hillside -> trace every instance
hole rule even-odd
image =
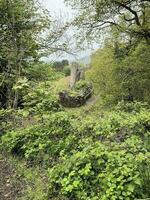
[[[22,110],[18,110],[15,114],[15,123],[9,119],[13,118],[13,112],[9,110],[9,115],[3,110],[4,119],[8,119],[11,124],[6,121],[7,133],[2,136],[1,150],[2,150],[0,166],[1,165],[2,186],[1,198],[6,199],[16,199],[20,200],[34,199],[45,200],[50,198],[54,199],[65,198],[69,199],[73,194],[78,200],[78,194],[87,199],[89,195],[92,198],[97,196],[97,191],[95,187],[95,180],[97,184],[103,180],[102,186],[104,186],[103,191],[99,195],[106,199],[110,196],[120,195],[132,198],[136,196],[145,195],[149,195],[149,181],[148,174],[141,176],[138,166],[147,173],[149,169],[149,145],[148,141],[150,116],[148,105],[139,103],[122,103],[115,108],[107,110],[102,107],[100,98],[94,95],[89,99],[85,105],[79,108],[69,108],[61,107],[57,102],[59,91],[68,89],[69,77],[62,77],[45,84],[40,83],[26,98],[28,101],[27,107]],[[24,123],[24,127],[20,127],[19,122],[21,119],[22,123],[28,119],[28,123]],[[110,185],[114,184],[111,190],[112,192],[108,193]],[[89,186],[92,193],[88,194]],[[14,184],[17,184],[17,193]],[[32,103],[36,101],[36,106]],[[98,169],[100,174],[96,174]],[[125,189],[122,184],[126,184]],[[12,130],[13,126],[17,127]],[[117,184],[113,183],[117,180]],[[84,186],[84,194],[82,188]]]
[[[95,0],[88,1],[74,0],[0,0],[0,126],[0,200],[146,200],[150,199],[150,0],[111,0],[107,1]],[[63,13],[64,4],[69,7],[69,13]],[[49,8],[57,12],[61,8],[58,16],[50,12]],[[98,48],[92,53],[90,47]],[[65,58],[74,59],[71,63]],[[50,57],[54,62],[49,62]]]

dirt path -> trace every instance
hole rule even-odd
[[[87,100],[86,104],[87,106],[91,106],[95,104],[99,98],[99,96],[94,96],[94,95],[89,99]]]
[[[0,200],[17,200],[18,197],[22,196],[22,192],[24,187],[23,180],[22,182],[21,178],[17,173],[14,166],[13,166],[9,163],[7,159],[4,155],[0,154]]]

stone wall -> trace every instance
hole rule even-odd
[[[79,64],[77,62],[73,62],[71,65],[71,71],[70,84],[70,88],[73,88],[74,87],[76,82],[82,79],[84,79],[84,74],[86,70],[86,68],[81,68]]]
[[[88,99],[92,96],[93,92],[93,88],[90,86],[88,86],[88,87],[83,90],[85,91],[82,91],[76,95],[75,96],[71,96],[68,91],[63,91],[59,93],[59,103],[64,106],[67,107],[79,107],[85,104]]]

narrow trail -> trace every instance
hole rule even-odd
[[[97,101],[99,98],[99,96],[94,96],[94,95],[89,99],[88,99],[85,105],[90,106],[94,105]]]
[[[9,163],[7,159],[4,155],[0,154],[0,200],[17,200],[22,194],[24,188],[24,184],[20,177],[17,173],[15,169],[15,166],[13,166]]]

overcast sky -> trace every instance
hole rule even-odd
[[[63,0],[42,0],[42,3],[44,6],[52,11],[66,10],[67,12],[68,9],[65,5]]]
[[[62,14],[64,20],[65,19],[67,20],[73,18],[73,11],[70,7],[65,5],[64,0],[40,0],[42,4],[43,7],[49,10],[52,16],[56,17],[60,17]],[[89,56],[89,55],[91,51],[89,50],[82,52],[77,56],[78,58],[82,57]],[[75,59],[69,56],[71,55],[66,55],[64,56],[68,59],[74,60]],[[63,55],[62,57],[64,58]]]
[[[72,11],[70,7],[65,5],[64,2],[64,0],[39,0],[43,3],[41,4],[50,11],[52,16],[57,16],[61,14],[71,17],[72,15]]]

